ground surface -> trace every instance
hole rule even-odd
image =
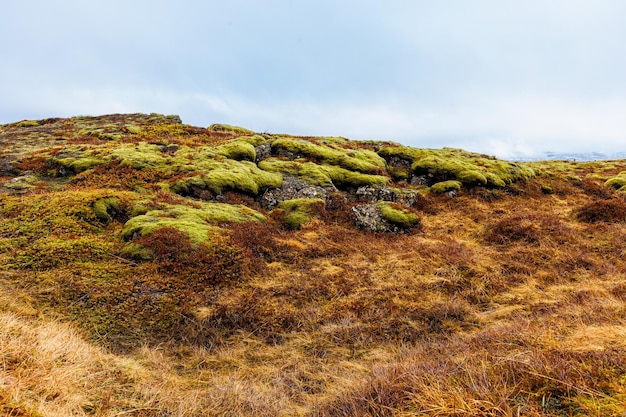
[[[355,142],[340,138],[311,138],[255,133],[223,124],[204,128],[183,125],[176,116],[134,114],[27,121],[0,126],[0,408],[8,416],[96,415],[101,416],[621,416],[626,415],[626,204],[621,189],[626,183],[626,161],[577,163],[557,161],[516,164],[454,149],[413,149],[386,142]]]

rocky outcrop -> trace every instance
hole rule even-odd
[[[270,157],[272,152],[271,143],[267,142],[255,147],[256,158],[254,162],[258,163]]]
[[[327,200],[330,193],[338,191],[335,187],[324,187],[312,185],[296,177],[284,177],[283,182],[281,187],[267,190],[259,198],[261,204],[265,209],[270,210],[276,207],[283,201],[306,198]]]
[[[417,217],[414,213],[407,213],[390,207],[385,203],[378,203],[374,204],[365,204],[354,206],[351,210],[351,216],[355,225],[360,228],[374,232],[393,233],[409,233],[415,227],[419,225],[419,221]]]
[[[413,190],[400,190],[383,187],[362,186],[357,189],[355,193],[356,198],[360,201],[367,201],[371,203],[382,201],[394,202],[409,207],[416,203],[421,197],[417,191]]]

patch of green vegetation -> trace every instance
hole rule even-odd
[[[171,158],[168,158],[162,154],[161,149],[158,145],[145,143],[137,143],[139,144],[121,146],[115,149],[111,153],[112,160],[119,160],[121,166],[128,166],[134,169],[142,169],[149,168],[159,170],[164,170],[169,165],[171,165]]]
[[[255,147],[251,144],[243,140],[237,139],[227,143],[223,145],[218,146],[215,150],[216,153],[230,159],[241,161],[242,160],[255,161],[256,157]]]
[[[39,239],[31,244],[23,247],[10,262],[13,267],[25,268],[41,270],[48,269],[79,262],[91,262],[102,259],[113,251],[113,243],[102,241],[93,236],[84,236],[73,238],[51,236],[43,239]]]
[[[439,182],[431,186],[430,189],[433,193],[441,194],[452,191],[459,191],[462,185],[460,181],[454,180],[449,180],[447,181]]]
[[[24,120],[19,122],[15,125],[18,127],[33,127],[40,126],[40,122],[35,120]]]
[[[383,176],[377,175],[366,174],[349,170],[336,166],[322,166],[328,173],[334,184],[339,188],[356,188],[367,185],[375,187],[377,186],[386,185],[389,180],[389,178]]]
[[[279,204],[278,209],[282,210],[284,213],[285,224],[292,229],[300,229],[302,225],[310,221],[314,217],[316,212],[318,212],[324,208],[325,204],[324,200],[316,198],[310,199],[303,198],[299,199],[295,199],[283,201]]]
[[[213,124],[208,127],[208,130],[218,132],[227,132],[239,134],[244,135],[254,135],[255,132],[248,129],[236,126],[225,124]]]
[[[626,171],[622,171],[616,176],[609,179],[605,182],[605,185],[608,186],[612,187],[618,190],[619,191],[625,191],[626,193]]]
[[[259,146],[268,141],[268,138],[264,136],[260,135],[251,135],[247,136],[241,136],[236,139],[238,141],[242,141],[250,144],[254,146]]]
[[[14,192],[21,192],[29,190],[36,187],[34,185],[39,179],[34,175],[26,175],[17,177],[3,183],[2,184],[3,187]]]
[[[225,191],[237,191],[252,195],[258,195],[260,191],[273,188],[279,188],[282,184],[282,176],[280,173],[268,172],[258,168],[254,163],[246,161],[223,160],[213,162],[213,169],[203,174],[183,179],[178,181],[171,187],[172,191],[182,195],[189,195],[193,194],[194,189],[207,190],[216,195],[220,194]]]
[[[92,205],[92,208],[96,216],[101,222],[106,223],[111,222],[116,214],[121,212],[121,207],[119,198],[114,197],[107,197],[96,200]]]
[[[383,171],[385,167],[385,160],[376,153],[370,150],[364,149],[354,149],[336,148],[323,145],[319,145],[303,139],[284,138],[272,141],[272,149],[275,151],[285,151],[301,157],[325,164],[339,166],[346,169],[363,173],[377,173]]]
[[[427,154],[427,150],[410,147],[401,145],[393,144],[389,144],[382,147],[378,150],[378,155],[388,160],[394,157],[406,160],[406,161],[413,162],[423,157]]]
[[[398,204],[382,201],[375,204],[384,219],[397,226],[405,229],[409,229],[418,225],[419,225],[420,220],[417,214],[407,207]]]
[[[126,206],[131,206],[138,196],[134,193],[117,191],[113,200],[109,191],[104,190],[88,191],[74,191],[66,190],[61,192],[52,192],[22,196],[16,196],[4,195],[0,201],[0,248],[5,238],[9,238],[14,251],[22,251],[26,246],[41,247],[45,246],[45,241],[54,238],[74,240],[84,236],[92,236],[101,232],[103,228],[104,212],[108,215],[107,220],[116,218],[117,213],[123,213]],[[116,207],[117,212],[109,211],[109,207]]]
[[[332,180],[326,167],[317,164],[306,160],[296,160],[292,161],[275,158],[269,158],[258,163],[258,166],[263,170],[271,172],[277,172],[292,176],[298,177],[302,180],[314,186],[329,187],[333,186]]]
[[[488,185],[500,187],[522,179],[528,179],[535,175],[533,170],[519,164],[497,160],[477,154],[452,149],[430,150],[431,155],[419,159],[412,164],[411,168],[416,175],[428,175],[442,181],[455,179],[466,185]]]
[[[193,243],[209,242],[211,232],[219,232],[219,224],[231,222],[265,221],[265,216],[245,206],[220,203],[200,203],[200,209],[182,205],[168,205],[162,209],[149,211],[142,215],[134,217],[127,221],[122,230],[122,238],[127,241],[137,236],[147,236],[162,228],[173,227],[187,234]]]
[[[95,167],[96,166],[106,162],[105,160],[97,157],[82,156],[80,157],[76,157],[54,158],[53,161],[57,163],[59,166],[64,168],[66,172],[72,174],[77,174],[86,171]]]
[[[388,160],[394,157],[406,160],[411,163],[411,170],[416,175],[427,175],[437,182],[456,180],[466,186],[482,186],[503,187],[517,181],[530,178],[536,175],[535,171],[527,165],[498,160],[494,157],[451,148],[435,149],[418,149],[394,144],[390,144],[382,147],[377,153]],[[401,179],[403,174],[400,168],[390,174],[395,178]]]

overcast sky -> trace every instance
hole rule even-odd
[[[618,0],[99,0],[5,0],[0,17],[0,124],[26,119],[133,112],[179,114],[185,123],[201,126],[219,122],[240,125],[260,132],[344,136],[349,138],[391,140],[418,147],[458,147],[504,157],[548,151],[626,151],[626,1]]]

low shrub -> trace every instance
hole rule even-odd
[[[600,222],[611,223],[626,222],[626,202],[618,198],[608,200],[597,200],[577,209],[575,213],[577,220],[587,223],[596,223]]]

